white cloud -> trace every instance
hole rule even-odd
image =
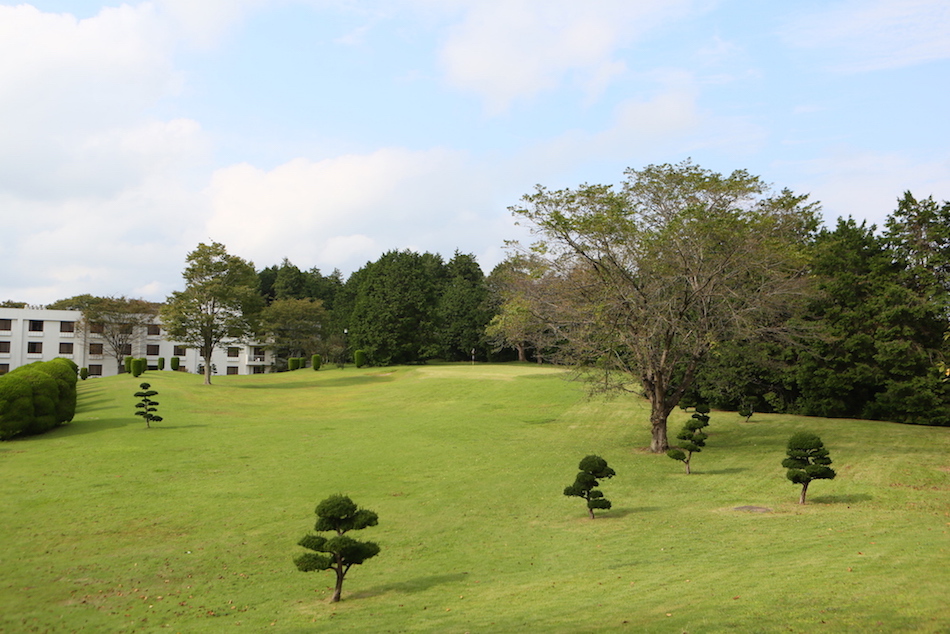
[[[525,99],[560,86],[570,76],[588,95],[588,100],[626,70],[624,63],[615,57],[616,51],[663,21],[685,14],[692,3],[686,0],[671,0],[630,2],[626,0],[604,0],[594,3],[581,3],[571,0],[500,0],[469,3],[463,22],[451,28],[441,54],[441,60],[448,82],[459,89],[481,95],[490,111],[496,113],[505,110],[514,100]]]
[[[901,153],[884,153],[846,149],[839,149],[831,155],[810,160],[791,163],[776,163],[779,169],[791,167],[801,182],[788,184],[795,190],[810,192],[812,200],[820,201],[828,225],[833,227],[837,218],[851,216],[857,219],[867,219],[868,223],[883,227],[886,217],[896,209],[897,201],[907,189],[920,199],[932,195],[938,200],[950,200],[950,159],[923,161]]]
[[[502,237],[486,238],[486,233],[497,230],[489,216],[506,213],[489,199],[487,177],[471,166],[464,155],[441,149],[422,151],[390,148],[363,155],[350,155],[319,161],[299,158],[267,171],[243,163],[216,171],[208,192],[214,211],[207,225],[207,234],[228,246],[229,251],[253,260],[258,267],[280,262],[286,256],[299,266],[355,270],[384,250],[416,247],[450,256],[454,249],[491,240],[501,243]]]
[[[140,182],[148,172],[191,161],[203,152],[204,142],[199,124],[186,118],[163,122],[143,114],[162,97],[177,94],[182,80],[172,67],[173,37],[148,3],[132,7],[103,8],[96,16],[80,20],[69,14],[42,13],[30,5],[0,6],[0,99],[0,190],[31,198],[66,198],[73,195],[110,197]]]
[[[943,0],[848,0],[828,9],[798,17],[781,33],[790,44],[803,48],[838,50],[840,57],[829,64],[834,69],[849,72],[896,68],[950,58],[950,4]]]

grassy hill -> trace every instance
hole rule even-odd
[[[648,453],[647,406],[633,398],[591,401],[557,369],[520,365],[444,365],[220,377],[208,388],[198,376],[166,372],[85,381],[80,386],[80,409],[72,424],[43,436],[0,444],[0,632],[321,632],[726,632],[950,632],[950,429],[757,414],[746,424],[736,413],[712,412],[709,441],[687,477],[681,463]],[[315,503],[332,493],[345,493],[380,516],[379,525],[357,536],[379,542],[381,554],[348,574],[341,604],[328,604],[333,573],[301,573],[293,566],[297,540],[313,527]],[[787,437],[801,428],[818,433],[831,451],[838,479],[813,483],[804,507],[780,466]],[[600,487],[615,506],[591,522],[582,501],[560,494],[574,479],[578,460],[588,453],[601,454],[619,474]],[[149,429],[132,414],[140,380],[152,382],[164,421]],[[767,506],[769,513],[736,511],[739,506]],[[686,415],[677,411],[671,423],[671,438]]]

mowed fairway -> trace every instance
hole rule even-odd
[[[392,368],[303,370],[275,375],[218,377],[210,388],[198,376],[160,371],[80,383],[80,407],[74,422],[47,435],[0,444],[0,567],[0,632],[728,632],[948,632],[950,626],[950,429],[756,414],[748,424],[733,412],[712,412],[706,449],[694,458],[692,476],[668,457],[648,454],[647,405],[630,396],[610,401],[591,400],[558,369],[525,365],[436,365]],[[381,555],[349,571],[340,604],[328,604],[333,573],[301,573],[293,566],[297,540],[313,527],[315,503],[332,493],[344,493],[380,515],[379,525],[353,536],[379,542]],[[780,466],[787,437],[801,428],[819,433],[831,453],[839,478],[813,483],[804,508]],[[591,522],[582,500],[561,495],[587,453],[601,454],[619,474],[600,487],[615,506]],[[133,413],[139,381],[151,381],[164,421],[149,430]],[[670,429],[673,438],[686,414],[676,411]],[[768,507],[769,513],[733,510],[746,505]]]

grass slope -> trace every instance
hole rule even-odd
[[[149,430],[133,413],[138,379],[122,376],[81,383],[80,410],[72,424],[45,435],[1,444],[0,632],[259,632],[600,632],[876,632],[950,630],[950,429],[913,427],[874,422],[757,415],[745,424],[735,413],[713,412],[707,445],[687,477],[680,462],[649,454],[646,406],[633,399],[590,401],[556,369],[519,365],[298,371],[276,375],[221,377],[209,388],[195,375],[148,372],[164,421]],[[345,493],[380,515],[380,524],[358,535],[381,544],[381,555],[350,571],[340,604],[328,605],[333,573],[299,573],[292,564],[297,540],[313,527],[315,503],[331,493]],[[831,452],[839,478],[815,483],[803,508],[780,466],[787,437],[800,428],[818,432]],[[619,474],[600,487],[615,506],[591,522],[581,500],[560,495],[587,453],[600,453]],[[771,513],[736,512],[743,504],[770,507]],[[671,437],[686,416],[678,411],[671,422]]]

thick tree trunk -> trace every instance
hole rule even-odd
[[[667,421],[668,413],[662,408],[657,406],[656,402],[652,402],[650,419],[651,427],[651,441],[650,450],[654,453],[665,453],[669,448],[667,433]]]
[[[801,493],[800,495],[799,504],[805,504],[807,490],[808,488],[809,482],[805,482],[802,487]]]
[[[332,596],[330,602],[339,602],[341,597],[342,589],[344,578],[345,573],[342,569],[342,567],[333,568],[336,575],[336,581],[333,595]]]
[[[515,346],[518,353],[518,362],[526,362],[527,360],[525,350],[525,346],[522,344],[516,344]]]
[[[205,357],[204,375],[204,385],[210,385],[212,384],[211,380],[212,372],[211,360],[210,356]]]

